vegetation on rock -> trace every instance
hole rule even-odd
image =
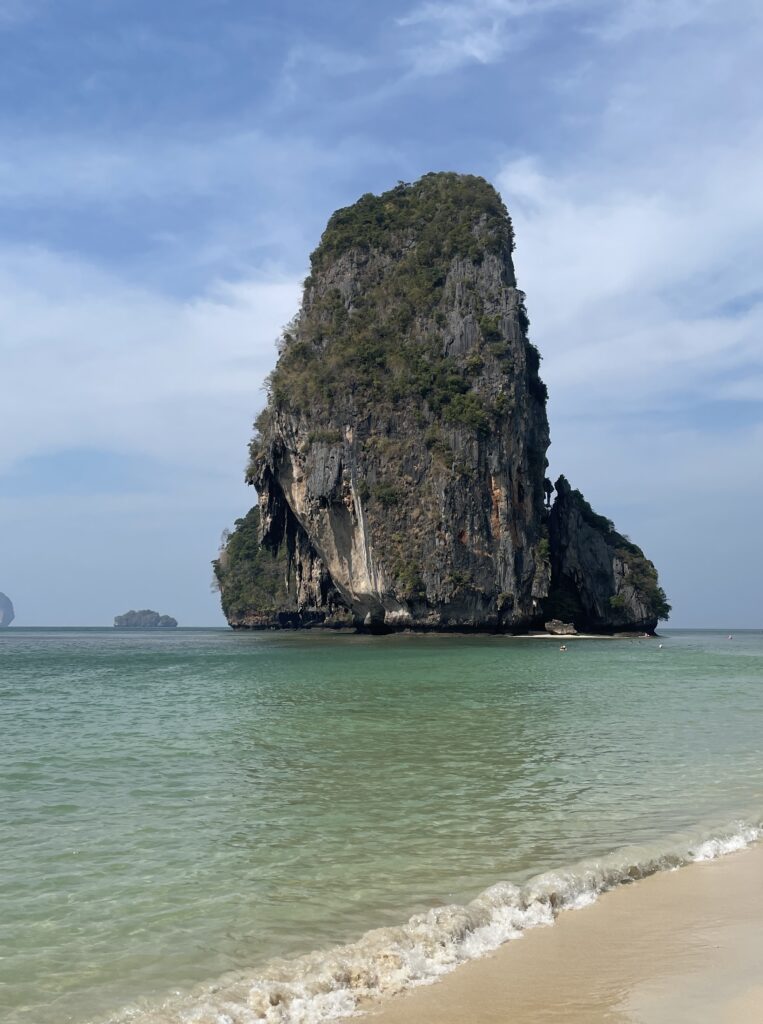
[[[260,509],[255,505],[243,518],[236,520],[233,531],[224,535],[219,556],[213,563],[214,576],[221,594],[223,612],[228,619],[244,618],[253,608],[262,614],[294,609],[294,602],[287,590],[288,559],[285,546],[273,551],[260,543]]]
[[[487,433],[502,414],[499,394],[487,394],[477,380],[485,356],[503,363],[511,358],[504,316],[486,306],[475,288],[464,296],[479,339],[467,361],[443,350],[443,331],[454,302],[446,283],[455,261],[479,265],[488,254],[509,257],[514,245],[510,218],[496,191],[480,177],[430,173],[413,184],[402,183],[380,196],[368,195],[333,215],[311,260],[312,272],[305,283],[305,301],[301,312],[284,331],[279,362],[267,381],[270,401],[256,423],[251,476],[256,475],[256,460],[273,418],[282,409],[313,414],[316,408],[335,407],[356,419],[373,410],[420,402],[423,422],[442,417],[446,423],[477,433]],[[363,280],[363,288],[348,291],[339,278],[332,280],[332,264],[349,258]],[[538,379],[539,353],[527,344],[530,375],[539,400],[545,401],[545,385]],[[516,292],[518,322],[526,329],[528,323],[522,293]]]
[[[258,627],[353,621],[371,628],[526,629],[551,617],[606,626],[633,622],[646,629],[670,611],[651,562],[575,491],[546,510],[547,388],[539,376],[540,354],[528,338],[529,318],[513,272],[513,226],[497,191],[481,178],[447,173],[427,175],[377,196],[368,195],[332,216],[311,261],[300,311],[282,333],[277,364],[267,381],[268,403],[256,421],[246,478],[259,492],[260,504],[235,525],[213,567],[230,624]],[[575,529],[571,547],[585,571],[561,557],[560,538]]]
[[[672,609],[659,582],[657,570],[638,545],[617,531],[611,520],[596,513],[579,490],[571,488],[565,477],[561,476],[556,482],[557,500],[551,514],[552,525],[563,507],[566,520],[574,522],[575,513],[593,533],[594,540],[606,545],[606,561],[612,568],[608,583],[611,590],[607,597],[608,608],[604,612],[610,611],[613,624],[617,625],[618,619],[627,620],[634,606],[642,607],[644,623],[653,623],[668,619]],[[549,613],[584,627],[590,624],[591,609],[586,607],[582,599],[589,581],[574,580],[563,568],[564,559],[569,556],[569,548],[574,545],[580,545],[583,560],[595,546],[590,538],[581,540],[582,531],[578,530],[574,537],[557,540],[556,568],[546,606]],[[602,580],[599,586],[604,591],[606,581]]]
[[[512,226],[505,207],[496,190],[481,177],[452,173],[428,173],[414,183],[400,182],[392,189],[380,195],[367,193],[351,206],[337,211],[330,218],[319,245],[311,257],[312,272],[322,272],[350,249],[387,253],[396,251],[401,237],[411,236],[417,239],[419,252],[414,266],[419,267],[424,283],[437,280],[444,261],[456,256],[477,260],[482,258],[486,247],[475,236],[474,223],[483,218],[499,226],[487,244],[488,251],[499,253],[514,246]]]
[[[118,628],[174,628],[178,626],[177,619],[167,615],[161,615],[157,612],[149,609],[144,609],[139,611],[131,610],[114,618],[114,626]]]

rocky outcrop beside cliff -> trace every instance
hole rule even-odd
[[[595,513],[579,491],[573,490],[562,475],[556,482],[556,498],[549,516],[549,529],[552,575],[552,585],[546,606],[551,613],[586,632],[610,632],[626,630],[653,632],[660,618],[667,618],[670,610],[653,564],[638,546],[616,531],[611,521]]]
[[[215,580],[220,591],[223,611],[230,625],[236,628],[282,629],[321,626],[337,628],[353,626],[353,619],[337,592],[326,569],[288,507],[273,509],[264,530],[259,506],[254,506],[244,518],[237,520],[233,532],[224,536],[219,557],[214,563]]]
[[[539,353],[529,341],[524,295],[517,287],[512,259],[513,229],[498,193],[482,179],[452,174],[432,174],[334,213],[313,256],[299,314],[283,333],[278,362],[269,379],[269,402],[257,421],[247,478],[259,493],[259,503],[227,538],[214,569],[230,624],[257,627],[353,624],[372,629],[483,629],[524,631],[549,619],[549,595],[554,593],[552,545],[543,491],[548,433],[545,387],[539,376]],[[568,563],[555,559],[566,581]]]
[[[0,628],[5,628],[11,625],[15,617],[14,607],[10,599],[5,594],[0,592]]]

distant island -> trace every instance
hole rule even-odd
[[[0,628],[7,628],[13,621],[15,617],[14,607],[10,599],[4,593],[0,592]]]
[[[155,611],[146,609],[136,611],[131,610],[114,618],[114,628],[175,628],[179,625],[176,619],[167,615],[161,615]]]
[[[553,484],[548,472],[547,387],[539,375],[540,353],[529,339],[525,294],[517,288],[512,258],[513,224],[496,190],[480,177],[436,172],[377,196],[367,194],[351,207],[334,212],[313,255],[299,313],[283,332],[278,361],[268,380],[268,402],[256,421],[247,474],[260,499],[227,536],[214,568],[226,618],[233,628],[353,627],[374,632],[401,630],[585,633],[652,632],[671,611],[652,561],[560,475]]]

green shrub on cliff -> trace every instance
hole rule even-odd
[[[421,410],[421,428],[440,417],[446,424],[484,434],[503,416],[506,408],[478,391],[485,358],[504,361],[510,349],[500,314],[485,312],[476,293],[467,293],[479,331],[478,346],[461,358],[445,352],[442,334],[454,296],[445,296],[445,285],[456,260],[469,260],[479,264],[488,253],[511,253],[514,233],[506,209],[495,189],[480,177],[429,173],[413,184],[402,183],[380,196],[368,195],[332,216],[311,259],[312,273],[305,283],[305,301],[302,312],[283,333],[278,364],[268,380],[269,407],[256,422],[258,433],[267,435],[269,420],[279,408],[314,418],[327,412],[351,421],[403,405]],[[338,285],[326,287],[325,274],[351,251],[354,266],[369,258],[384,260],[382,268],[369,270],[363,289],[347,297]],[[531,391],[539,401],[545,401],[545,387],[538,376],[538,351],[527,345]],[[519,325],[528,323],[519,292]],[[256,457],[260,446],[256,438],[252,454]]]
[[[634,587],[644,600],[652,615],[661,620],[667,620],[672,610],[663,588],[659,585],[657,571],[654,565],[635,544],[626,541],[626,546],[616,550],[617,555],[627,567],[628,571],[627,579]],[[618,534],[614,534],[619,540],[626,540]]]
[[[260,526],[260,512],[258,506],[254,506],[244,518],[236,520],[234,530],[224,537],[223,546],[217,559],[212,562],[215,578],[221,594],[221,601],[224,614],[229,619],[255,612],[270,612],[288,610],[293,605],[287,589],[287,577],[288,567],[286,546],[282,545],[276,554],[261,545],[259,540]]]
[[[513,251],[513,232],[506,208],[493,187],[480,177],[450,173],[430,173],[413,183],[399,182],[395,188],[380,195],[366,194],[351,206],[337,211],[332,215],[319,245],[311,259],[312,270],[320,271],[350,248],[387,250],[406,234],[415,234],[418,238],[422,265],[430,268],[428,277],[433,280],[437,275],[437,264],[441,258],[449,259],[455,256],[478,259],[483,251],[473,231],[474,220],[483,217],[500,223],[503,230],[488,242],[490,250],[497,252],[505,245]]]

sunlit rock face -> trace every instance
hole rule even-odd
[[[284,332],[265,410],[257,420],[247,478],[259,492],[259,509],[238,522],[214,565],[226,615],[234,627],[351,625],[382,631],[400,629],[525,631],[543,625],[554,582],[545,468],[549,441],[545,386],[539,376],[539,353],[529,341],[524,296],[514,279],[512,222],[497,192],[481,178],[451,174],[432,174],[378,196],[369,195],[333,215],[313,256],[299,313]]]

